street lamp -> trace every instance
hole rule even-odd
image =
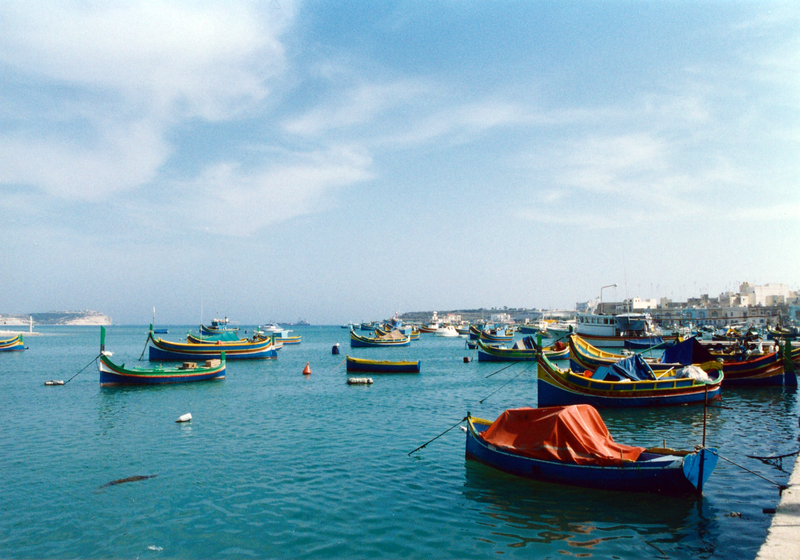
[[[615,282],[614,284],[601,287],[600,294],[600,303],[601,313],[604,313],[603,302],[603,294],[602,296],[603,289],[611,287],[615,288],[618,286]]]

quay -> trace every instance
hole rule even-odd
[[[784,490],[768,531],[767,538],[756,556],[756,560],[783,560],[791,558],[800,558],[800,470],[796,459],[795,466],[788,482],[788,487]]]

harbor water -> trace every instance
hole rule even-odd
[[[350,348],[348,331],[339,327],[292,327],[303,339],[301,345],[284,346],[275,360],[229,361],[225,380],[164,386],[100,388],[94,359],[99,353],[100,327],[40,327],[41,336],[26,337],[26,352],[0,354],[0,512],[0,557],[8,559],[51,558],[620,558],[754,558],[765,538],[772,517],[763,510],[775,507],[780,498],[776,484],[786,484],[795,456],[769,461],[750,458],[782,455],[798,451],[798,391],[779,387],[723,389],[721,403],[707,411],[706,442],[722,456],[701,498],[593,491],[516,478],[464,459],[465,435],[457,424],[468,414],[494,420],[504,409],[537,405],[536,366],[529,363],[480,363],[462,338],[440,338],[424,334],[408,348]],[[703,441],[703,405],[643,409],[604,409],[599,411],[617,442],[689,449]],[[421,374],[372,375],[373,385],[346,385],[345,354],[385,360],[420,359]],[[136,365],[146,345],[145,326],[109,326],[105,344],[115,362]],[[171,327],[165,339],[179,341],[190,327]],[[88,366],[64,386],[45,386],[46,380],[66,380]],[[410,452],[450,428],[445,434],[409,456]],[[185,413],[192,414],[191,422],[175,423]],[[331,353],[335,342],[341,344],[341,355]],[[301,373],[308,362],[312,374]]]

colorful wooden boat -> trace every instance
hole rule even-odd
[[[675,405],[693,403],[701,403],[706,399],[711,400],[719,396],[723,375],[722,371],[714,370],[706,372],[693,365],[683,367],[679,370],[669,370],[656,375],[638,354],[599,369],[577,374],[570,369],[557,368],[545,355],[538,358],[538,405],[543,406],[561,406],[573,404],[590,404],[596,407],[630,407]],[[700,379],[682,375],[697,375]]]
[[[228,342],[220,340],[212,343],[206,341],[201,343],[164,341],[161,337],[156,338],[151,329],[148,335],[149,347],[149,361],[178,361],[193,360],[198,361],[219,358],[223,350],[228,360],[251,359],[264,359],[277,358],[278,347],[271,338],[265,339],[256,338],[252,340],[244,339]]]
[[[210,325],[208,326],[201,324],[200,327],[200,333],[204,335],[210,335],[219,334],[223,332],[235,332],[240,329],[237,327],[228,327],[229,321],[227,317],[221,320],[216,318],[212,320]]]
[[[290,330],[281,329],[281,330],[268,332],[256,331],[256,335],[263,338],[269,338],[274,335],[275,342],[285,345],[289,345],[300,344],[302,340],[302,335],[292,335]]]
[[[702,449],[697,452],[630,446],[614,442],[597,410],[587,404],[562,407],[513,409],[505,411],[495,422],[467,416],[466,457],[512,475],[551,482],[607,490],[677,494],[700,493],[716,465],[717,455],[715,449]]]
[[[219,357],[206,360],[203,364],[199,365],[195,362],[184,362],[181,366],[173,367],[164,367],[159,364],[152,368],[130,367],[126,369],[125,364],[119,365],[113,362],[105,351],[105,328],[101,326],[101,350],[98,362],[101,386],[132,385],[146,385],[176,383],[224,379],[226,371],[226,361],[225,352],[220,352]]]
[[[375,335],[378,337],[383,337],[395,330],[399,331],[401,335],[410,337],[412,341],[419,340],[421,331],[417,328],[408,325],[404,326],[396,327],[387,324],[382,327],[375,327]]]
[[[0,340],[0,352],[13,351],[21,351],[25,350],[25,348],[22,333],[15,336],[7,339]]]
[[[368,337],[359,335],[353,330],[350,331],[350,339],[351,347],[396,347],[409,346],[411,342],[410,336],[404,336],[397,331],[393,331],[387,334],[383,337]]]
[[[502,327],[495,327],[493,328],[486,328],[480,331],[478,339],[491,343],[504,343],[513,341],[514,335],[514,330]]]
[[[346,371],[349,373],[361,373],[365,372],[378,373],[420,373],[420,361],[385,361],[364,359],[352,357],[348,355],[346,357]]]
[[[676,369],[693,364],[708,372],[713,369],[721,369],[725,377],[725,386],[768,385],[782,385],[786,383],[792,385],[797,382],[792,378],[786,379],[785,367],[776,352],[763,353],[760,355],[742,356],[738,359],[727,359],[713,353],[694,338],[690,338],[664,350],[661,359],[643,358],[655,373]],[[570,352],[570,370],[579,373],[588,370],[594,371],[599,367],[608,366],[627,357],[622,355],[600,350],[576,335],[572,335],[569,340]]]
[[[482,340],[477,340],[478,357],[478,361],[491,362],[526,361],[534,361],[538,358],[538,354],[543,351],[548,358],[553,359],[566,359],[569,354],[569,346],[561,342],[556,343],[555,345],[542,348],[537,346],[532,337],[528,336],[520,340],[511,348],[491,345]]]
[[[800,328],[796,326],[786,327],[778,326],[774,327],[767,327],[768,338],[776,340],[778,339],[797,340],[800,338]]]

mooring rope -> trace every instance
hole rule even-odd
[[[533,366],[537,364],[537,362],[534,362],[524,369],[518,374],[510,380],[488,395],[483,399],[478,402],[481,404],[490,397],[509,384],[524,373]]]
[[[65,385],[68,383],[89,367],[93,363],[99,358],[100,358],[101,354],[96,355],[90,362],[75,374],[66,381],[62,383],[60,382],[56,383],[56,382],[47,382],[44,384],[59,385]]]
[[[762,475],[743,466],[738,464],[731,460],[721,455],[716,451],[707,447],[703,449],[705,449],[713,454],[738,467],[745,471],[754,475],[774,485],[781,491],[789,487],[789,486],[780,484]]]
[[[333,367],[330,371],[329,373],[332,373],[345,362],[347,358],[345,356],[345,359],[341,362]]]
[[[515,361],[510,364],[493,373],[486,376],[485,378],[487,379],[492,376],[505,370],[519,363],[523,363],[520,361]]]
[[[419,450],[424,448],[430,443],[434,441],[440,437],[458,426],[463,422],[467,420],[468,417],[464,417],[455,424],[443,432],[419,447],[408,453],[408,457],[414,453]]]

